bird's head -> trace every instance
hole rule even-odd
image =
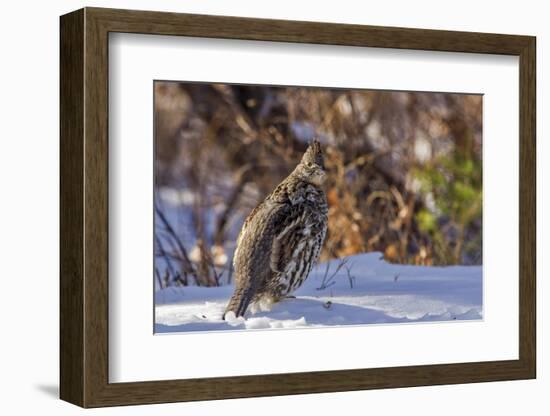
[[[326,175],[324,163],[324,158],[320,142],[316,138],[308,147],[296,169],[295,173],[303,180],[318,186],[322,185],[326,179]]]

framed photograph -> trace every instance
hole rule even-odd
[[[61,399],[85,407],[93,407],[524,379],[536,378],[535,287],[535,37],[91,8],[61,16],[61,266],[60,343]]]

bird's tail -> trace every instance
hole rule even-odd
[[[244,316],[246,310],[253,298],[254,292],[251,287],[245,287],[241,288],[236,288],[227,306],[223,316],[224,320],[228,312],[233,312],[236,317]]]

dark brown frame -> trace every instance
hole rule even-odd
[[[524,36],[428,30],[198,15],[91,8],[84,8],[61,17],[60,61],[61,69],[61,155],[60,332],[60,395],[63,400],[85,407],[90,407],[325,392],[536,378],[536,296],[535,257],[536,241],[535,174],[536,38]],[[324,44],[511,55],[519,56],[520,74],[520,142],[520,187],[519,360],[279,374],[127,383],[108,383],[108,36],[109,32],[116,32]]]

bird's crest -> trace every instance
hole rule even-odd
[[[310,144],[303,156],[301,162],[306,164],[309,163],[314,163],[324,169],[324,158],[322,149],[320,143],[318,139],[314,139]]]

